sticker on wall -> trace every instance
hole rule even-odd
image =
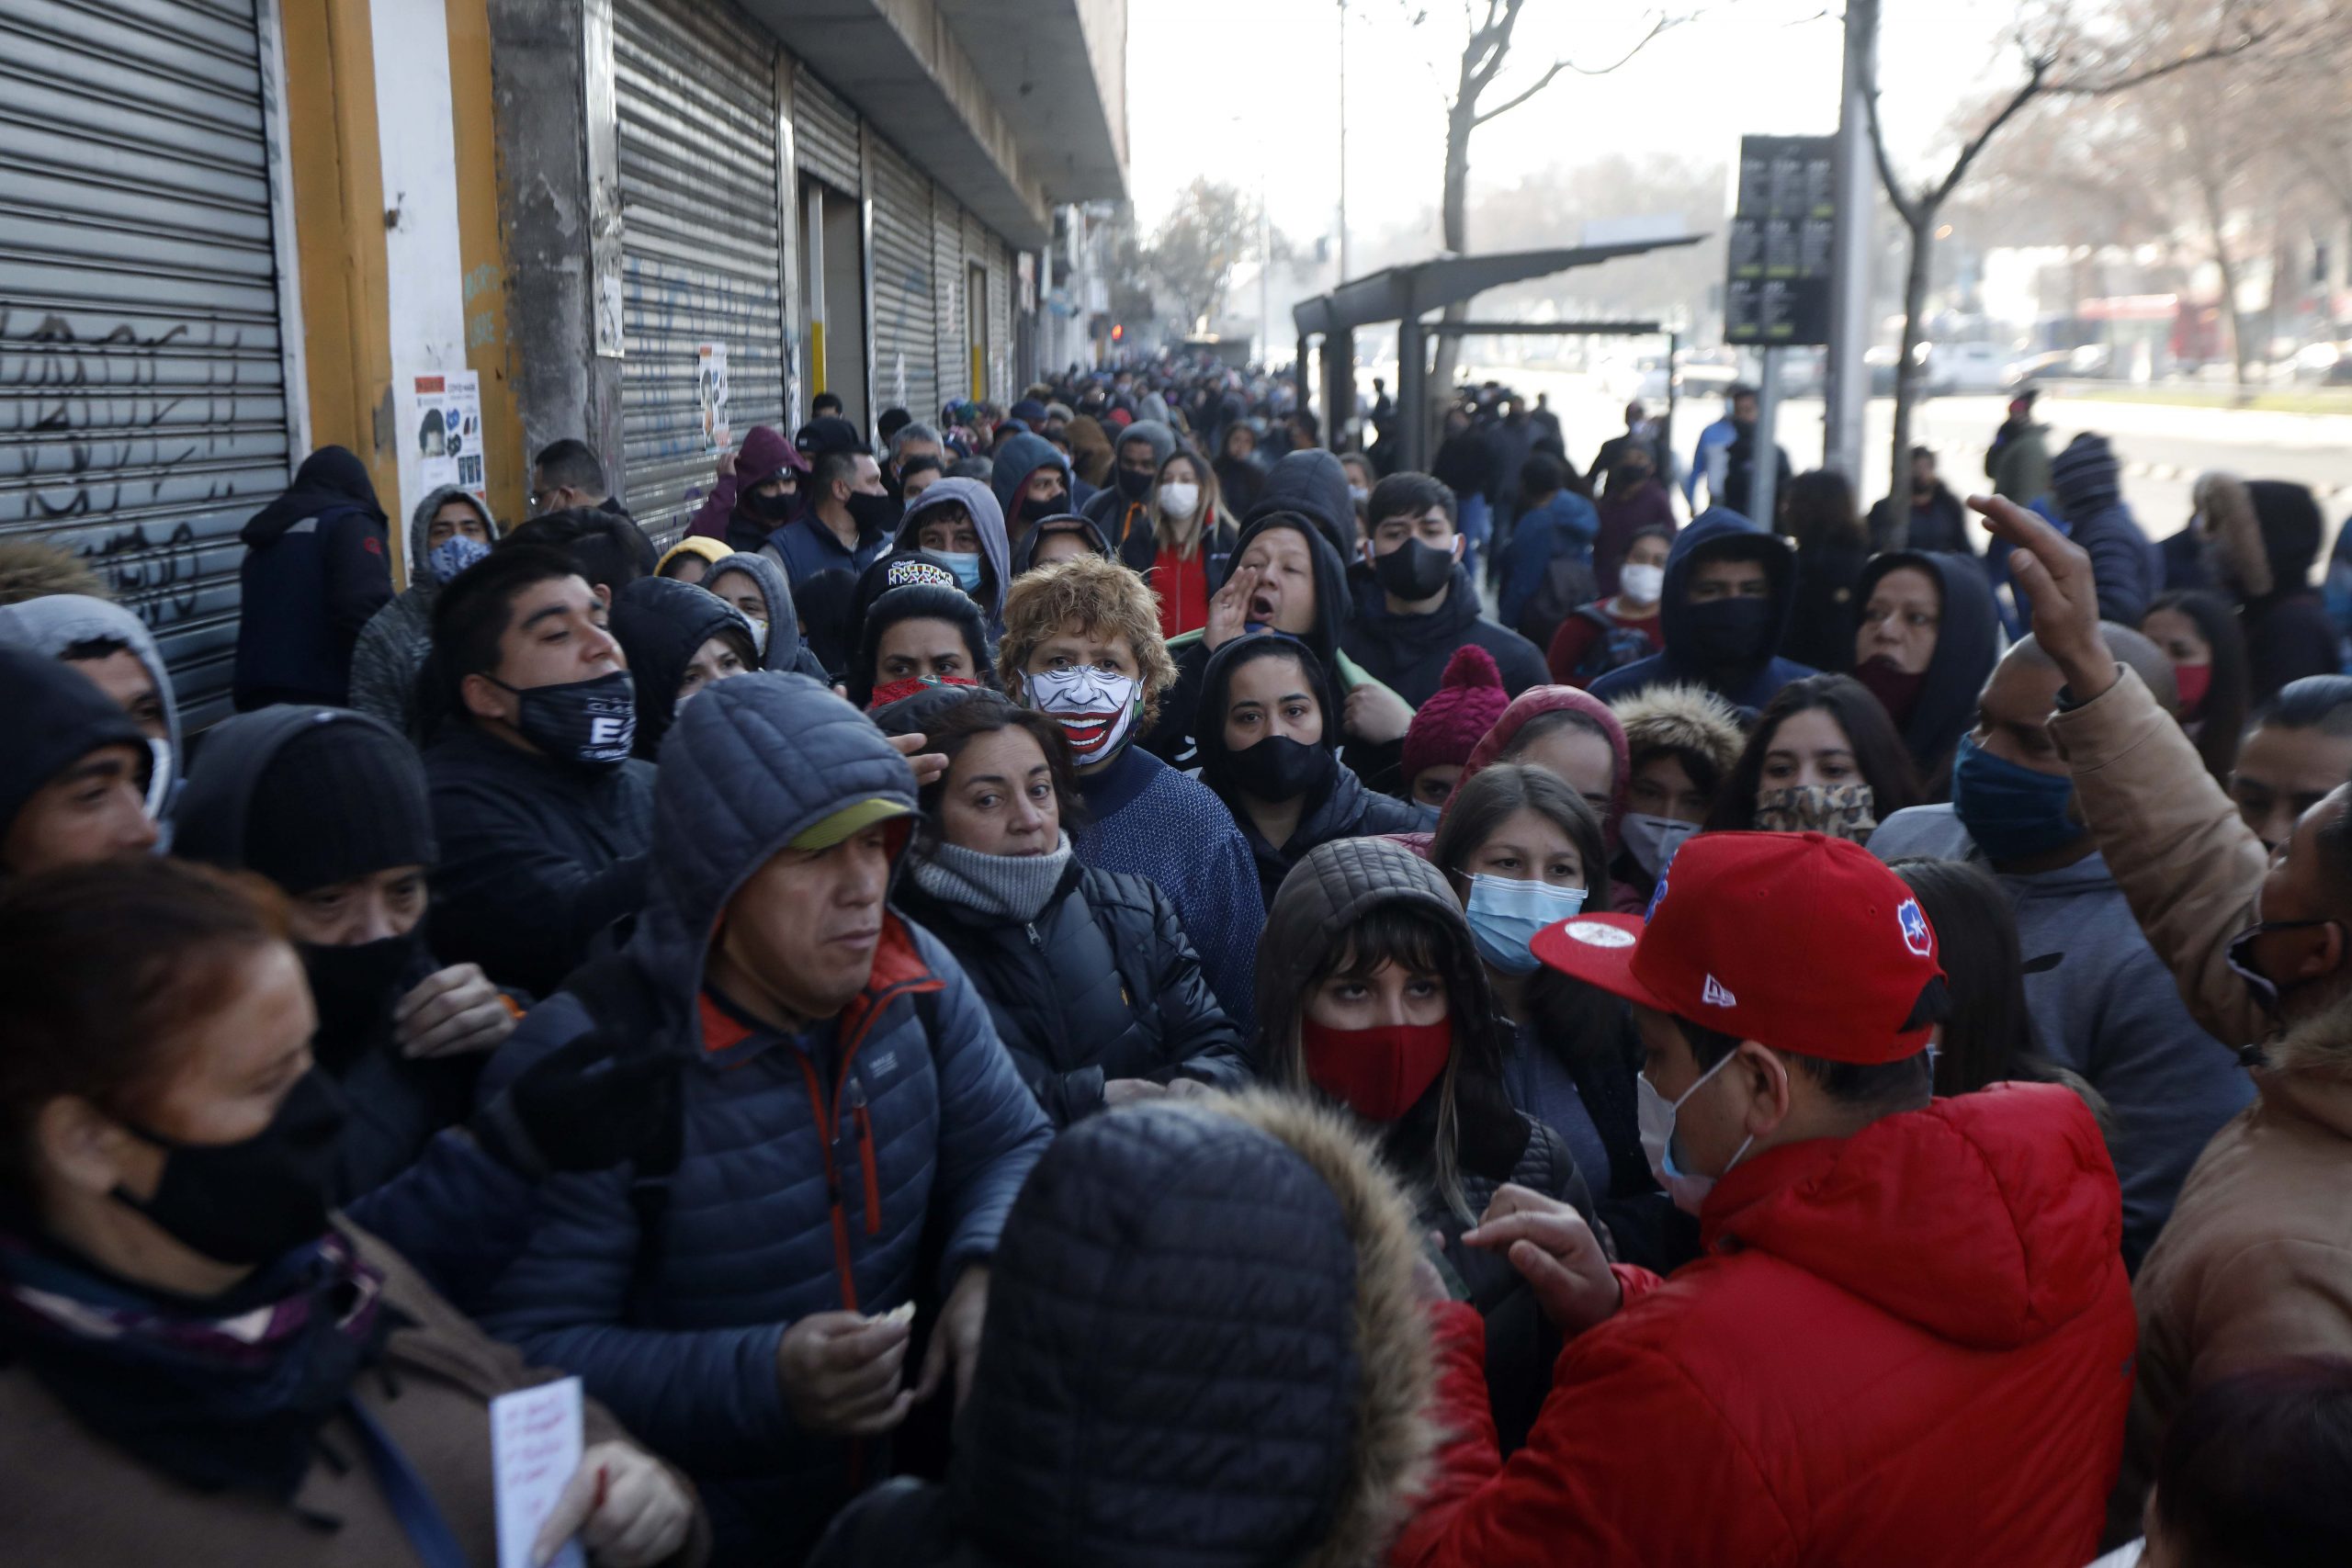
[[[486,502],[486,473],[483,455],[479,372],[464,370],[414,378],[414,438],[417,446],[419,481],[426,491],[454,485]]]
[[[724,453],[732,445],[728,409],[729,392],[727,346],[723,344],[705,344],[697,346],[696,396],[705,449],[713,454]]]

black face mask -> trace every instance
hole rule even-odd
[[[259,1265],[319,1236],[326,1228],[334,1157],[346,1114],[345,1102],[326,1074],[314,1067],[293,1086],[266,1127],[249,1139],[224,1145],[185,1144],[124,1121],[135,1135],[167,1154],[154,1195],[141,1201],[118,1186],[110,1195],[153,1222],[173,1238],[208,1258],[227,1264]]]
[[[1057,492],[1043,500],[1023,497],[1018,513],[1023,522],[1033,525],[1047,517],[1064,513],[1069,510],[1066,492]]]
[[[1332,777],[1337,759],[1330,750],[1319,744],[1306,744],[1288,737],[1269,736],[1242,750],[1227,752],[1221,771],[1241,793],[1270,803],[1284,803],[1320,790]]]
[[[789,521],[797,510],[798,498],[793,491],[788,491],[768,495],[753,493],[744,498],[748,511],[757,519],[778,525]]]
[[[629,757],[636,732],[633,681],[627,671],[573,682],[525,689],[504,687],[520,700],[514,728],[539,750],[555,760],[598,771],[616,765]]]
[[[852,520],[862,534],[887,532],[895,526],[900,513],[900,506],[887,494],[872,494],[854,491],[847,499],[846,506]]]
[[[1374,558],[1375,580],[1391,594],[1408,603],[1424,601],[1438,595],[1451,581],[1454,566],[1453,553],[1430,546],[1415,536],[1389,553]]]
[[[423,947],[421,925],[404,934],[353,945],[298,944],[319,1017],[313,1053],[331,1073],[339,1073],[352,1059],[383,1034],[404,977],[416,966]]]
[[[1914,477],[1911,485],[1912,493],[1917,497],[1926,497],[1932,494],[1936,484],[1935,479]]]
[[[1770,653],[1774,604],[1768,597],[1733,597],[1684,605],[1680,619],[1679,653],[1701,668],[1713,669],[1758,661]]]
[[[1131,502],[1142,500],[1150,491],[1155,475],[1151,473],[1139,473],[1121,467],[1115,473],[1115,482],[1122,496]]]

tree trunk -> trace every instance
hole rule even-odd
[[[2229,333],[2235,389],[2241,401],[2249,390],[2248,356],[2244,326],[2238,312],[2238,267],[2230,252],[2225,232],[2226,218],[2220,184],[2209,178],[2199,180],[2210,236],[2222,281],[2222,299],[2217,315]]]
[[[1466,254],[1466,186],[1470,137],[1476,126],[1475,105],[1457,101],[1449,112],[1442,209],[1442,243],[1444,250],[1456,255]],[[1439,333],[1423,405],[1427,420],[1422,434],[1426,462],[1434,452],[1443,423],[1443,412],[1449,403],[1463,342],[1458,336]],[[1447,306],[1440,318],[1450,323],[1468,320],[1467,302]]]
[[[1890,491],[1894,525],[1886,549],[1907,549],[1910,510],[1907,482],[1913,408],[1921,389],[1918,371],[1914,362],[1929,282],[1933,238],[1938,209],[1922,203],[1910,228],[1910,254],[1904,291],[1904,325],[1895,369],[1895,387],[1890,453]]]

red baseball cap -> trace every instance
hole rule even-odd
[[[1849,1064],[1873,1065],[1903,1060],[1926,1048],[1939,1007],[1921,1005],[1943,979],[1933,928],[1907,886],[1860,845],[1816,833],[1722,832],[1700,835],[1684,843],[1658,884],[1646,917],[1586,915],[1543,929],[1532,942],[1535,956],[1555,970],[1644,1006],[1782,1051]]]

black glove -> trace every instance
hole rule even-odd
[[[640,1176],[665,1176],[674,1170],[681,1152],[683,1120],[679,1084],[684,1060],[673,1053],[628,1046],[603,1032],[591,1032],[551,1052],[525,1070],[475,1115],[469,1125],[478,1143],[501,1162],[534,1180],[557,1172],[594,1172],[632,1161]]]

